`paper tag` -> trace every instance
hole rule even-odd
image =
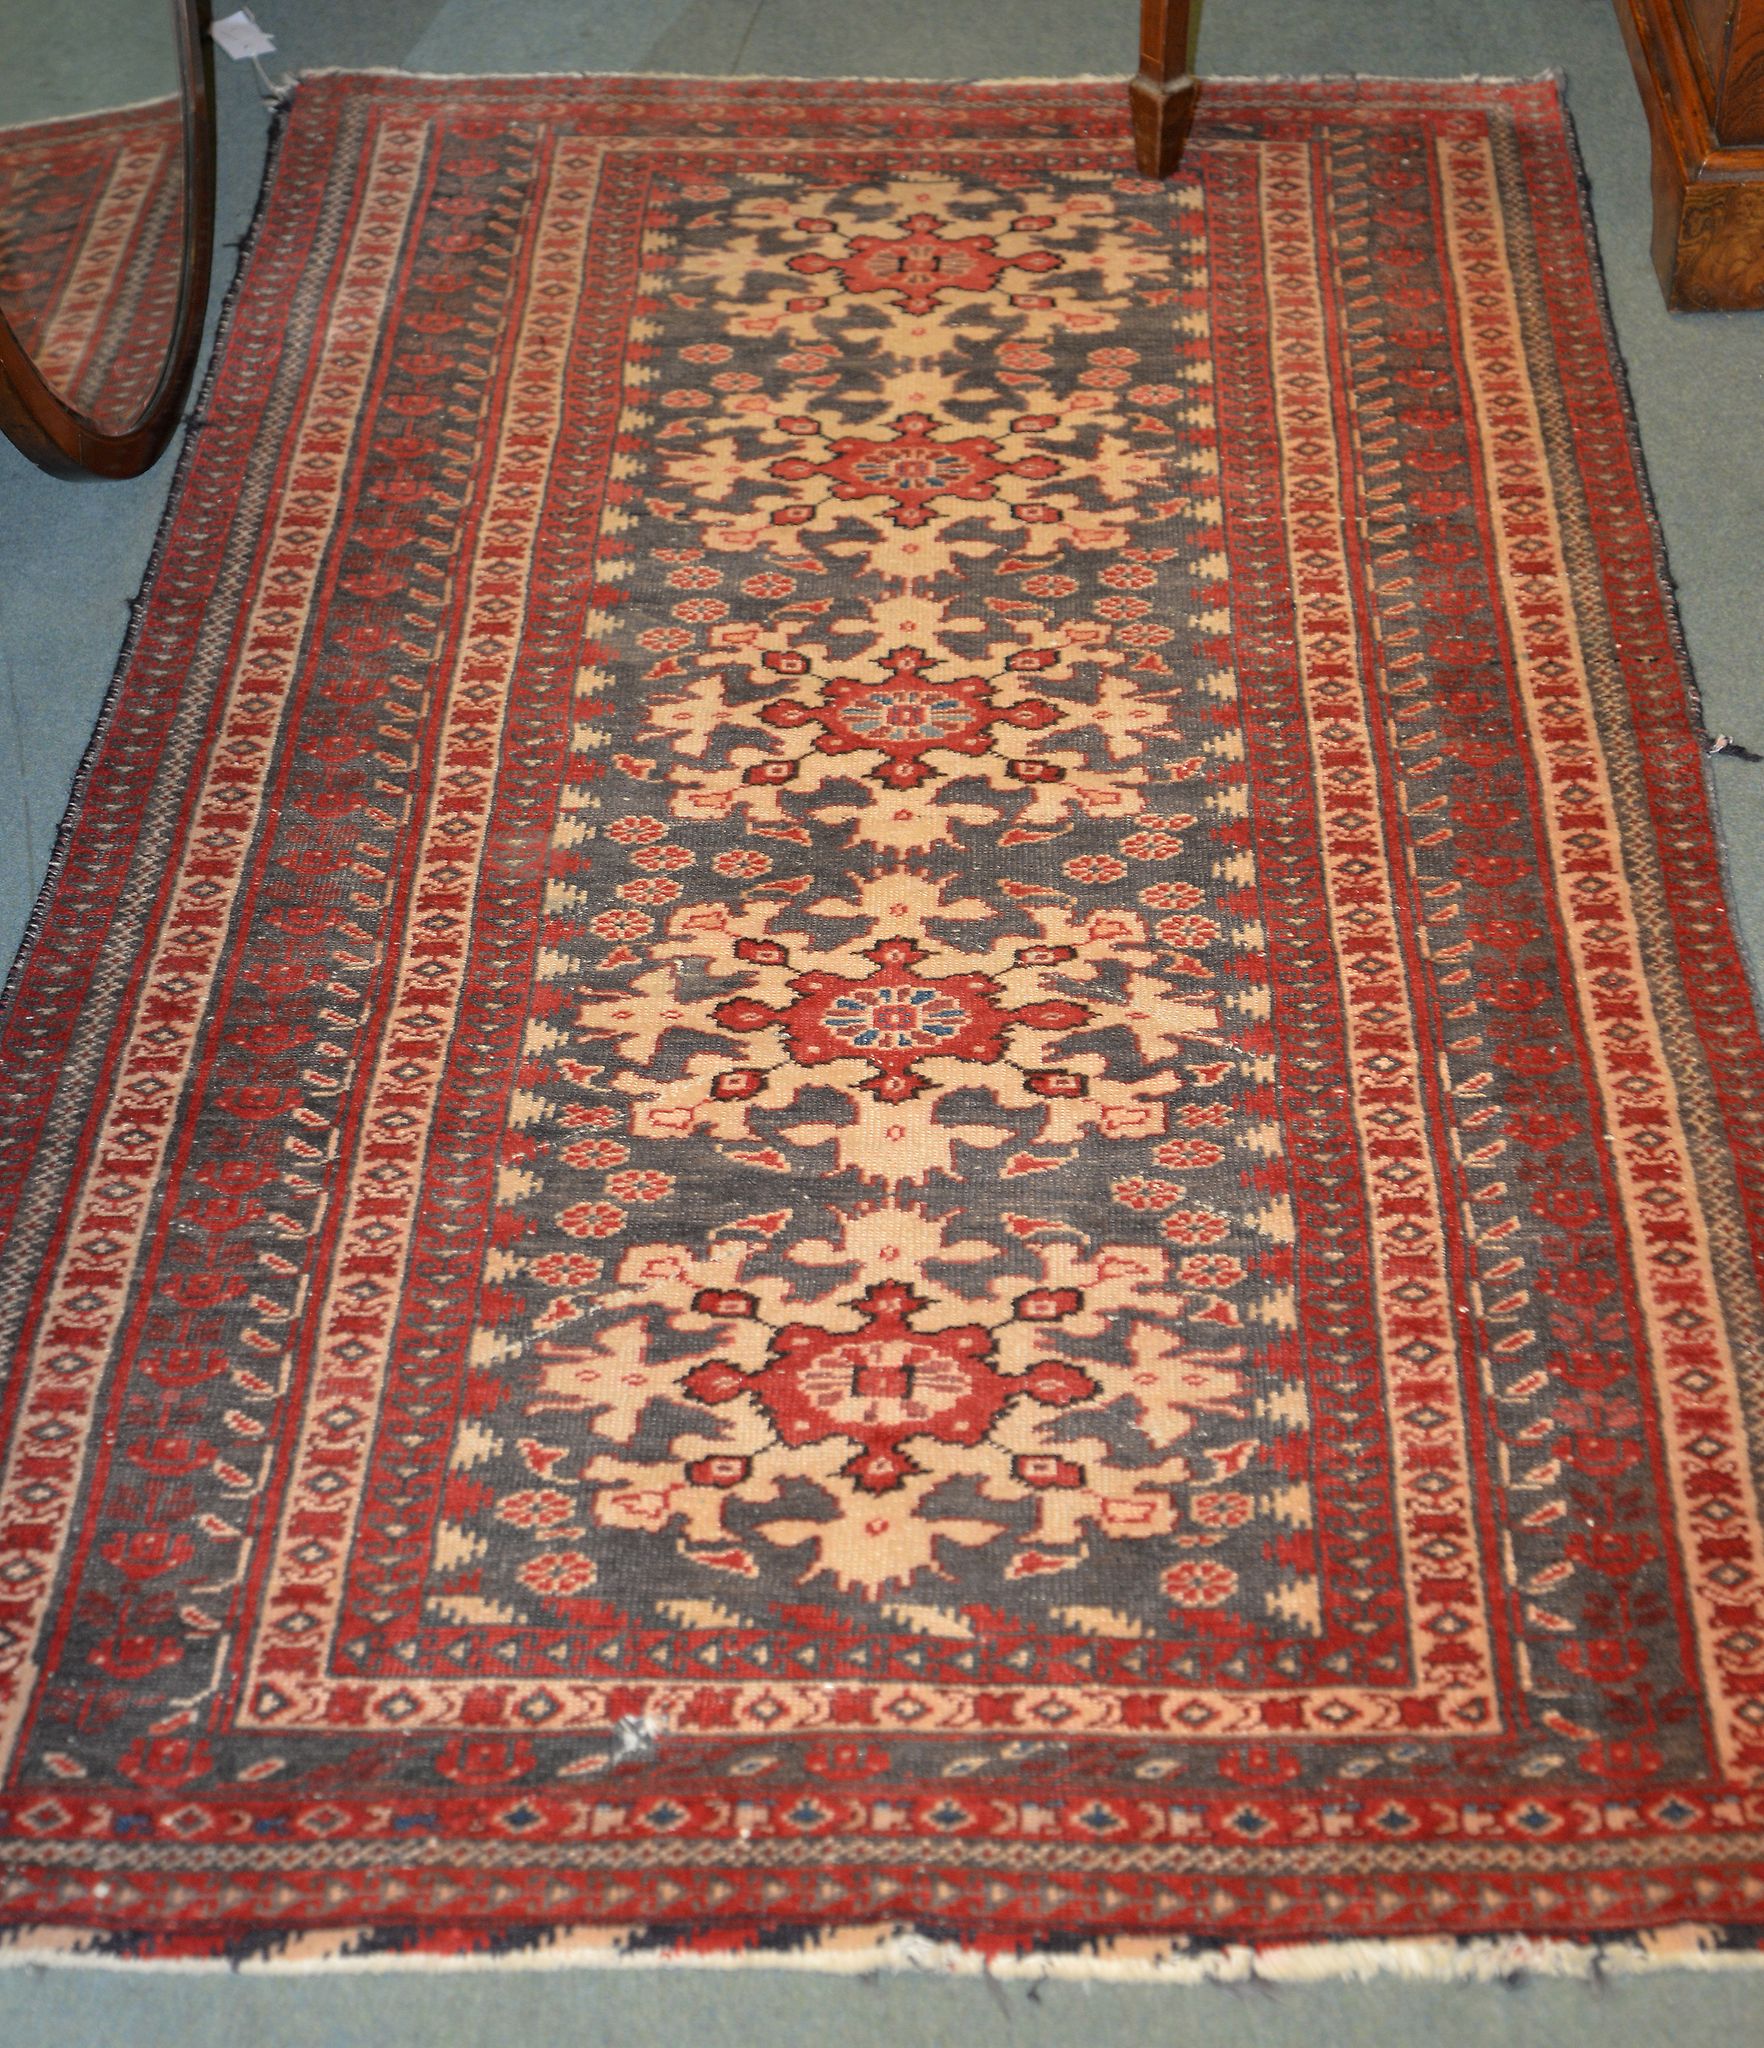
[[[239,61],[274,53],[275,42],[255,21],[248,10],[241,9],[212,24],[210,32],[213,39],[228,55]]]

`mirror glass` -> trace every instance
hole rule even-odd
[[[184,232],[185,192],[183,125],[173,9],[167,0],[0,0],[0,312],[55,395],[106,433],[124,433],[140,419],[165,366],[177,315]]]

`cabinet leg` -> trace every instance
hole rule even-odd
[[[1764,307],[1764,176],[1690,177],[1656,142],[1654,153],[1654,224],[1651,253],[1669,307],[1675,310],[1746,310]]]
[[[1696,82],[1687,30],[1677,8],[1660,0],[1617,0],[1617,10],[1648,119],[1652,164],[1653,210],[1652,256],[1668,305],[1676,311],[1764,309],[1764,150],[1754,141],[1723,141]]]

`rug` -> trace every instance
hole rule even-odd
[[[875,1958],[910,1937],[1100,1968],[1306,1943],[1347,1962],[1378,1937],[1751,1948],[1764,1915],[1764,1620],[1760,1614],[1760,1040],[1721,896],[1694,716],[1554,85],[1213,85],[1180,178],[1132,176],[1118,88],[317,77],[299,88],[138,618],[3,1023],[6,1393],[0,1502],[0,1912],[17,1953],[243,1957],[493,1953]]]
[[[181,104],[176,97],[0,130],[0,308],[52,389],[79,411],[105,422],[133,422],[151,395],[164,362],[176,311],[183,233]]]

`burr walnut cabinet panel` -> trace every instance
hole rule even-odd
[[[1651,137],[1654,210],[1653,257],[1670,305],[1691,311],[1764,307],[1764,0],[1615,0],[1647,113]]]

